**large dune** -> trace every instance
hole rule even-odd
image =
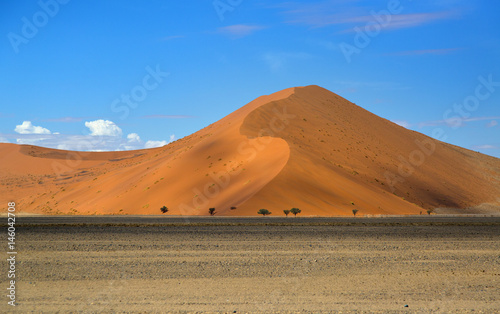
[[[171,215],[207,215],[209,207],[215,207],[218,215],[256,215],[259,208],[265,208],[277,215],[283,215],[283,209],[300,208],[303,215],[352,215],[352,209],[358,209],[360,215],[393,214],[418,214],[430,208],[443,213],[500,213],[500,159],[488,156],[438,141],[385,120],[318,86],[309,86],[286,89],[271,95],[260,97],[217,122],[189,136],[161,148],[121,152],[70,152],[25,145],[0,144],[1,201],[5,204],[10,201],[17,202],[17,212],[54,214],[160,214],[160,206],[167,206]]]

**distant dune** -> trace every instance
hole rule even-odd
[[[425,213],[428,208],[444,213],[500,213],[500,159],[488,156],[432,139],[420,133],[408,130],[363,109],[335,94],[318,86],[307,86],[287,89],[267,96],[260,97],[215,123],[193,134],[161,148],[120,152],[71,152],[26,145],[0,144],[1,202],[17,201],[17,212],[55,214],[160,214],[160,206],[167,206],[172,215],[207,215],[209,207],[215,207],[217,215],[254,216],[260,208],[267,208],[273,215],[283,215],[283,209],[300,208],[305,216],[352,215],[352,209],[358,209],[358,215],[401,215]]]

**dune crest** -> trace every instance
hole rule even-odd
[[[215,207],[218,215],[256,215],[259,208],[266,208],[275,214],[282,215],[285,208],[300,207],[303,215],[351,215],[354,208],[361,215],[394,214],[416,214],[437,208],[443,212],[466,213],[500,213],[500,160],[438,141],[385,120],[318,86],[292,88],[258,98],[215,123],[191,135],[161,148],[135,151],[94,153],[61,151],[26,145],[0,144],[1,199],[5,202],[16,200],[20,211],[50,214],[160,214],[160,206],[167,206],[171,215],[207,215],[209,207]]]

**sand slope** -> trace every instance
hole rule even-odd
[[[161,206],[168,206],[169,214],[206,215],[209,207],[215,207],[219,215],[256,215],[259,208],[267,208],[275,215],[282,215],[285,208],[300,207],[303,215],[352,215],[352,209],[357,208],[360,214],[417,214],[430,208],[446,208],[446,212],[500,212],[500,160],[435,140],[387,121],[318,86],[308,86],[287,89],[271,95],[260,97],[217,122],[189,136],[161,148],[137,151],[97,153],[61,151],[25,145],[0,144],[0,199],[5,203],[15,199],[21,212],[56,214],[158,214]]]

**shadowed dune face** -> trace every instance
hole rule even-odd
[[[242,134],[255,136],[273,112],[286,108],[291,120],[285,131],[275,135],[286,140],[290,148],[291,156],[286,166],[267,188],[259,192],[253,200],[246,205],[253,208],[262,200],[272,199],[278,207],[293,207],[314,208],[319,215],[348,214],[355,208],[366,214],[418,214],[422,210],[440,207],[465,208],[484,203],[498,203],[500,188],[500,160],[434,140],[419,133],[405,129],[395,124],[376,116],[335,94],[316,86],[303,87],[297,88],[295,93],[289,97],[260,107],[248,115],[241,129]]]
[[[360,214],[417,214],[427,209],[442,208],[448,212],[500,212],[500,160],[431,139],[419,133],[405,129],[377,116],[318,86],[289,88],[268,96],[262,96],[217,122],[187,137],[161,148],[137,151],[96,153],[59,151],[32,146],[0,144],[1,197],[4,202],[15,200],[20,211],[55,214],[160,214],[159,208],[164,205],[169,208],[169,214],[206,215],[209,207],[215,207],[218,215],[255,215],[261,207],[281,216],[283,208],[300,207],[303,215],[352,215],[352,209],[358,209]]]

